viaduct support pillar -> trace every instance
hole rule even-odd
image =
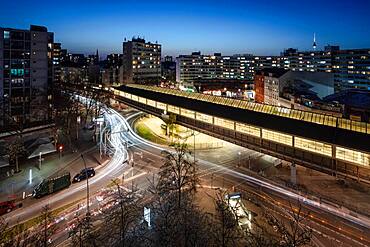
[[[291,177],[290,179],[292,184],[296,185],[297,184],[297,180],[296,173],[297,173],[296,170],[296,165],[295,163],[291,163]]]

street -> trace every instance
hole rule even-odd
[[[310,211],[310,218],[306,220],[306,225],[314,231],[314,242],[319,246],[337,245],[342,246],[368,246],[370,242],[369,236],[365,233],[370,229],[370,220],[364,217],[357,216],[328,204],[318,202],[298,194],[293,191],[280,187],[272,182],[251,176],[242,169],[235,166],[235,160],[220,164],[197,158],[202,186],[214,188],[219,187],[255,195],[266,207],[275,212],[283,215],[284,211],[288,210],[289,202],[294,206],[299,202],[305,210]],[[99,211],[99,204],[102,199],[106,186],[112,179],[124,177],[124,185],[128,190],[135,184],[139,190],[144,190],[149,186],[149,181],[157,172],[162,163],[161,151],[165,148],[149,142],[137,135],[132,128],[132,124],[141,113],[135,113],[128,116],[126,118],[113,109],[107,109],[104,115],[111,130],[107,147],[112,153],[111,159],[105,164],[97,168],[97,175],[90,179],[90,204],[92,210]],[[4,218],[12,225],[20,221],[25,221],[39,214],[43,206],[47,203],[53,209],[77,201],[83,200],[86,195],[86,183],[78,183],[65,190],[41,199],[28,198],[32,203],[28,206],[12,212]],[[81,214],[86,205],[82,201],[78,207],[74,207],[67,212],[58,226],[59,230],[52,239],[55,245],[65,242],[68,237],[69,226],[74,222],[76,213]],[[132,166],[125,161],[133,160]]]

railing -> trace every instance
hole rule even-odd
[[[150,86],[134,84],[129,84],[128,87],[136,88],[151,91],[192,99],[202,101],[244,109],[283,117],[288,118],[334,127],[350,130],[352,131],[370,134],[370,123],[355,121],[333,116],[329,114],[322,114],[276,106],[266,105],[267,104],[254,103],[242,100],[228,98],[210,95],[182,91],[173,89]]]

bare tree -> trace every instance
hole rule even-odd
[[[311,241],[312,235],[312,230],[306,226],[304,222],[309,216],[309,212],[305,212],[302,210],[302,206],[299,202],[297,208],[294,208],[290,202],[290,210],[287,211],[286,214],[288,218],[288,222],[282,220],[270,212],[266,214],[266,219],[269,224],[275,228],[279,238],[280,246],[286,246],[295,247],[304,246],[308,245]]]
[[[82,217],[76,217],[75,222],[76,220],[75,226],[70,232],[71,241],[74,247],[75,246],[84,247],[84,246],[88,247],[93,246],[93,247],[98,246],[96,233],[93,228],[91,216],[90,215],[86,215]]]
[[[80,114],[80,111],[78,102],[72,98],[63,97],[62,102],[60,102],[60,107],[57,111],[56,118],[55,116],[56,130],[58,134],[60,132],[67,141],[69,146],[72,147],[72,137],[74,132],[79,130],[78,129],[77,122],[77,118]]]
[[[195,192],[197,184],[199,183],[199,179],[197,171],[197,166],[194,162],[190,161],[189,156],[190,153],[185,142],[180,143],[175,143],[173,146],[175,151],[163,151],[162,154],[164,157],[164,164],[161,166],[159,174],[158,189],[163,193],[170,193],[174,192],[177,193],[177,203],[178,207],[181,207],[182,200],[183,190],[186,190],[191,192]]]
[[[24,224],[16,224],[15,226],[11,227],[5,222],[3,218],[0,217],[0,246],[3,247],[20,247],[35,246],[35,238],[30,235],[30,231],[29,230],[25,228]]]
[[[37,246],[41,246],[46,247],[49,245],[49,241],[54,233],[57,231],[57,227],[55,223],[55,218],[49,206],[50,205],[45,205],[42,209],[41,215],[41,219],[39,227],[39,230],[35,236],[36,238],[36,242]]]
[[[23,141],[21,135],[19,136],[17,136],[15,140],[8,145],[8,147],[7,147],[10,160],[15,162],[16,170],[16,172],[19,172],[19,156],[25,153],[26,150],[25,149]]]
[[[224,247],[229,246],[234,246],[240,243],[243,236],[241,230],[239,226],[239,220],[238,216],[236,212],[241,205],[236,205],[230,208],[229,198],[225,192],[219,191],[214,199],[215,211],[213,216],[212,233],[213,240],[215,246],[220,246]]]
[[[107,209],[104,213],[105,217],[104,221],[107,228],[111,229],[106,237],[113,238],[113,242],[118,242],[120,246],[124,247],[127,246],[135,246],[136,241],[137,237],[136,231],[138,226],[140,226],[142,217],[142,210],[140,198],[137,190],[130,191],[120,186],[120,185],[117,181],[113,181],[116,189],[113,195],[112,199],[106,202],[108,204],[115,204],[113,208]]]

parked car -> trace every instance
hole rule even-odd
[[[73,179],[73,182],[81,182],[79,181],[84,180],[88,178],[86,177],[91,177],[95,176],[95,172],[94,168],[90,167],[90,168],[83,169],[79,172],[81,173],[76,174]]]
[[[10,212],[18,207],[13,201],[7,201],[3,202],[0,202],[0,216]]]

